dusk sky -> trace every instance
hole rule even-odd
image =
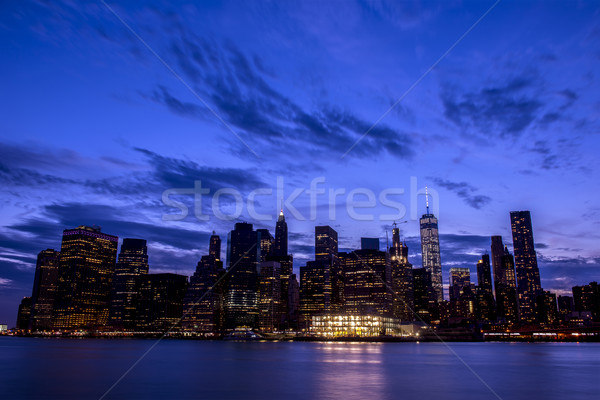
[[[341,250],[359,248],[361,236],[380,237],[382,249],[394,219],[408,221],[399,225],[408,245],[413,266],[421,266],[418,219],[411,217],[411,179],[421,191],[426,185],[439,194],[438,223],[445,285],[450,267],[469,267],[476,282],[475,263],[490,246],[490,236],[500,234],[512,249],[509,211],[531,210],[542,288],[566,295],[572,286],[600,279],[600,168],[600,2],[459,1],[199,2],[118,3],[111,0],[89,2],[61,1],[10,1],[0,4],[0,178],[0,323],[14,324],[20,299],[31,294],[37,252],[47,248],[60,249],[62,230],[80,225],[99,225],[104,233],[148,239],[150,272],[175,272],[191,276],[201,255],[207,254],[208,238],[214,229],[224,241],[236,221],[247,221],[273,232],[281,201],[275,187],[283,179],[285,201],[297,190],[308,190],[313,179],[322,177],[314,217],[310,216],[309,195],[303,191],[292,204],[297,213],[285,206],[295,270],[311,259],[314,249],[314,225],[330,225],[339,232]],[[177,222],[164,217],[180,211],[163,203],[164,190],[193,188],[195,180],[211,190],[200,206],[208,221],[193,216],[193,195],[172,196],[189,207],[191,215]],[[216,190],[234,188],[244,199],[242,214],[231,221],[215,217],[211,201]],[[346,212],[346,195],[359,187],[368,189],[376,195],[376,207],[357,211],[359,215],[374,214],[373,220],[359,220]],[[273,188],[272,195],[256,195],[256,212],[272,216],[271,221],[251,219],[246,200],[252,190]],[[384,217],[397,211],[380,203],[381,191],[403,189],[405,194],[388,196],[405,207],[405,215]],[[221,213],[236,214],[232,195],[221,196]],[[346,190],[330,206],[329,190]],[[425,211],[425,197],[418,195],[418,217]]]

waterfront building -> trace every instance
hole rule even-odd
[[[510,213],[517,282],[517,288],[519,311],[519,319],[523,322],[535,322],[537,319],[537,306],[538,298],[542,293],[537,258],[534,246],[531,217],[529,211],[514,211]]]
[[[172,273],[160,273],[141,275],[137,278],[137,289],[139,296],[137,300],[136,317],[136,329],[140,331],[162,332],[181,328],[181,321],[183,314],[183,301],[186,294],[188,281],[186,276]]]
[[[138,277],[147,274],[149,269],[148,261],[147,246],[146,240],[140,239],[124,238],[116,265],[112,284],[109,321],[110,326],[114,329],[125,330],[135,330],[136,320],[135,314],[136,310],[136,300],[138,296],[136,285]]]
[[[51,329],[52,319],[52,313],[58,282],[59,257],[60,253],[53,249],[48,249],[40,252],[37,258],[32,295],[31,315],[29,323],[29,328],[35,331],[42,331]]]
[[[84,329],[100,329],[105,327],[108,321],[111,289],[117,252],[118,237],[101,232],[100,228],[84,226],[80,226],[74,229],[68,229],[63,231],[58,274],[58,284],[55,298],[52,321],[52,328],[61,330]]]

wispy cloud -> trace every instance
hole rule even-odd
[[[455,193],[460,198],[468,205],[476,209],[480,209],[491,202],[491,197],[485,195],[477,194],[478,189],[466,182],[455,182],[435,177],[427,177],[437,185]]]

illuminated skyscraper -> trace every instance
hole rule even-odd
[[[338,235],[336,231],[329,226],[315,226],[315,261],[328,261],[337,258],[338,250]]]
[[[260,263],[258,291],[259,326],[261,330],[271,332],[278,329],[282,321],[281,292],[282,287],[281,282],[281,265],[275,261],[265,261]]]
[[[388,287],[391,280],[391,272],[390,257],[387,252],[369,249],[362,249],[347,253],[339,253],[340,266],[343,272],[344,292],[344,310],[350,314],[357,315],[372,315],[391,316],[392,310],[392,294]]]
[[[422,264],[425,269],[430,272],[432,285],[435,295],[436,300],[440,303],[443,299],[442,272],[440,250],[438,226],[438,221],[436,217],[429,212],[428,199],[427,197],[427,212],[420,218],[420,230],[422,254]]]
[[[536,312],[538,298],[542,293],[533,236],[531,218],[529,211],[514,211],[510,213],[517,282],[517,288],[520,320],[526,322],[535,322],[537,317]]]
[[[225,272],[222,261],[215,258],[213,254],[203,255],[197,265],[195,273],[190,278],[190,282],[183,303],[183,307],[184,313],[182,321],[182,326],[184,330],[206,333],[220,331],[224,326],[224,288],[225,284],[224,280],[220,280]],[[214,243],[212,236],[210,244]]]
[[[31,330],[47,330],[51,329],[51,320],[58,280],[59,257],[60,253],[52,249],[48,249],[42,251],[38,254],[32,295],[32,302],[30,324]]]
[[[276,224],[275,235],[275,239],[273,245],[273,256],[288,256],[288,229],[287,224],[285,220],[283,209],[279,212],[279,216]]]
[[[559,321],[559,315],[557,305],[557,301],[556,294],[549,291],[543,291],[543,294],[538,298],[539,320],[540,322],[548,324],[557,324]]]
[[[260,261],[267,261],[268,258],[273,256],[273,251],[274,239],[268,229],[257,229],[257,233],[259,234],[259,242],[261,258]]]
[[[453,300],[459,300],[464,291],[465,287],[470,287],[471,283],[470,276],[470,272],[469,268],[454,267],[450,269],[449,291],[450,299]]]
[[[332,311],[338,311],[342,310],[344,303],[344,290],[343,275],[338,256],[338,234],[334,229],[329,226],[315,226],[315,260],[323,264],[328,263],[330,268],[329,275],[331,287],[331,298],[330,300]]]
[[[394,317],[404,321],[411,321],[415,318],[412,311],[414,307],[413,284],[412,266],[408,261],[408,249],[405,243],[401,243],[400,238],[399,229],[395,226],[392,231],[392,245],[389,250],[390,258],[391,280],[391,287],[394,293],[392,301],[392,312]]]
[[[252,224],[246,223],[235,223],[235,229],[230,232],[228,237],[227,268],[229,274],[225,300],[226,324],[227,328],[246,327],[258,327],[258,264],[261,258],[259,238],[259,234],[254,230]]]
[[[449,294],[450,299],[448,313],[449,321],[462,320],[466,318],[470,319],[475,317],[476,309],[476,299],[474,291],[474,286],[471,282],[470,276],[471,274],[469,268],[454,267],[450,269]]]
[[[312,261],[300,268],[300,329],[308,329],[313,316],[323,314],[331,311],[331,280],[330,278],[331,266],[329,261]]]
[[[162,332],[180,328],[181,320],[183,313],[183,302],[187,289],[187,276],[170,273],[160,273],[158,274],[145,274],[138,277],[138,286],[139,296],[137,300],[136,319],[136,330],[158,332]]]
[[[135,329],[135,318],[136,306],[135,302],[138,295],[136,286],[138,277],[147,274],[149,268],[148,264],[147,245],[146,240],[126,238],[123,241],[116,266],[112,284],[109,324],[116,329],[130,330]]]
[[[76,228],[64,230],[63,234],[58,275],[58,285],[55,300],[52,323],[52,328],[65,330],[72,329],[101,328],[105,326],[108,319],[111,287],[117,253],[118,237],[104,233],[98,228],[80,226]]]

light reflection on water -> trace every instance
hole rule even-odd
[[[494,395],[442,343],[403,343],[281,342],[273,343],[164,340],[155,347],[110,394],[107,399],[284,399],[417,399],[429,398],[452,399],[494,399]],[[98,399],[155,341],[149,340],[83,340],[16,338],[0,337],[0,389],[2,398],[55,399]],[[588,343],[449,343],[453,350],[504,399],[566,399],[595,398],[600,390],[600,344]]]

